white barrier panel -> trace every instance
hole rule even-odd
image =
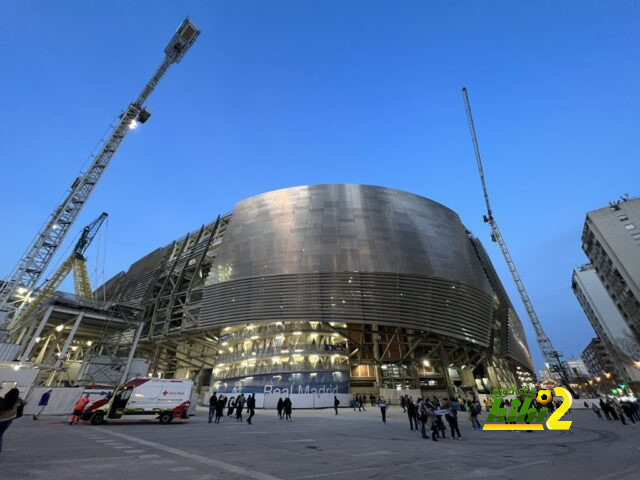
[[[21,398],[25,398],[32,387],[39,370],[35,368],[21,367],[19,363],[6,363],[0,366],[0,395],[4,395],[9,389],[16,387],[19,389]]]
[[[47,406],[43,412],[43,415],[63,415],[72,413],[73,407],[83,393],[83,387],[75,388],[51,388],[52,392]],[[24,411],[25,415],[30,415],[38,412],[40,408],[38,404],[43,393],[50,389],[47,387],[34,387],[26,398],[27,404]],[[96,396],[93,400],[96,400],[100,397]]]
[[[380,391],[380,395],[386,403],[391,399],[391,404],[397,405],[400,404],[399,397],[407,395],[413,398],[414,401],[421,396],[421,390],[417,389],[407,389],[399,390],[395,389],[381,388]]]

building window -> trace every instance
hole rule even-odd
[[[636,228],[635,225],[631,224],[626,224],[625,227],[626,230],[632,230]]]

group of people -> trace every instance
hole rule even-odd
[[[208,423],[220,423],[220,419],[224,416],[224,411],[227,407],[227,417],[233,417],[235,412],[235,417],[236,421],[243,422],[243,411],[246,404],[246,414],[248,414],[247,422],[250,426],[255,413],[255,404],[256,406],[255,394],[252,394],[245,398],[244,394],[228,398],[228,397],[222,394],[218,395],[214,391],[209,400],[209,410]]]
[[[276,408],[280,419],[284,419],[286,421],[291,421],[292,406],[292,402],[290,398],[286,397],[285,399],[279,398]]]
[[[414,402],[411,396],[404,396],[399,400],[403,410],[408,416],[411,431],[415,431],[421,433],[423,439],[428,438],[427,431],[431,431],[431,437],[432,441],[438,441],[438,438],[446,439],[446,432],[445,419],[449,427],[452,439],[462,440],[462,438],[458,424],[458,411],[462,411],[462,407],[458,399],[453,398],[444,398],[440,400],[435,397],[433,399],[419,398]],[[473,427],[473,429],[482,428],[477,418],[481,410],[480,404],[476,401],[469,404],[468,410]],[[385,423],[386,411],[382,415]]]
[[[591,406],[587,401],[583,402],[586,408],[591,408],[597,416],[598,418],[603,419],[601,411],[604,413],[606,420],[619,420],[622,424],[627,425],[625,417],[632,423],[640,422],[640,403],[637,401],[627,401],[613,400],[608,397],[605,401],[601,398],[598,403],[592,401]]]

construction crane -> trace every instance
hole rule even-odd
[[[463,86],[462,90],[468,121],[471,136],[486,205],[487,213],[483,216],[484,222],[489,224],[491,229],[491,239],[499,245],[517,288],[536,334],[536,338],[547,367],[550,372],[560,376],[563,383],[569,388],[569,378],[565,365],[560,359],[561,355],[553,346],[549,338],[544,331],[512,258],[494,217],[491,207],[484,173],[467,89]]]
[[[30,299],[34,289],[38,283],[82,208],[86,203],[93,190],[130,129],[135,128],[138,123],[145,123],[151,115],[144,103],[172,64],[178,63],[196,40],[200,32],[196,26],[187,18],[181,24],[164,51],[165,58],[145,86],[140,94],[127,108],[113,128],[98,154],[93,159],[91,166],[80,176],[74,180],[63,202],[55,208],[12,272],[2,285],[0,292],[0,328],[12,327],[20,309],[24,307]]]
[[[18,326],[30,317],[32,313],[37,311],[58,289],[70,272],[73,272],[75,295],[90,299],[92,298],[92,292],[84,254],[90,245],[98,231],[109,214],[103,212],[100,216],[84,228],[72,252],[69,256],[54,273],[50,279],[38,290],[37,294],[23,311],[17,316],[15,324]]]

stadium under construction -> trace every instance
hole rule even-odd
[[[116,383],[119,375],[141,374],[167,378],[192,378],[200,395],[210,391],[225,392],[307,394],[380,394],[393,397],[397,392],[418,391],[428,395],[486,393],[493,387],[532,382],[534,369],[522,325],[481,243],[466,229],[455,212],[427,198],[388,188],[350,184],[293,187],[266,193],[240,201],[233,210],[140,259],[94,291],[95,300],[56,295],[25,323],[15,327],[9,337],[18,345],[21,362],[42,365],[48,371],[39,382],[54,385],[109,383],[96,365],[103,362]]]

